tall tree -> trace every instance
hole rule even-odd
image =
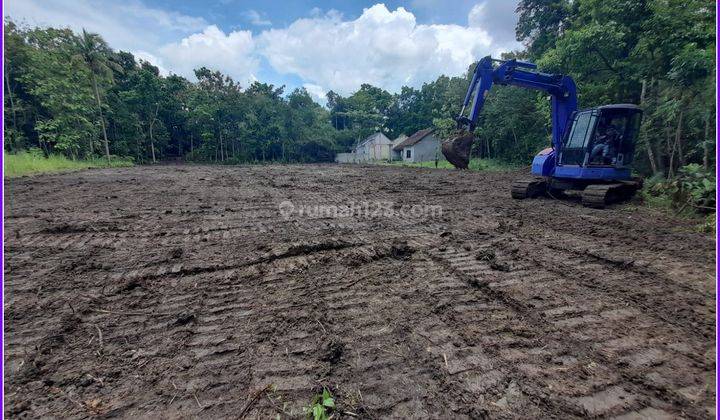
[[[97,34],[88,32],[83,28],[82,34],[78,41],[77,45],[79,56],[83,61],[90,71],[92,84],[97,105],[97,111],[102,129],[105,153],[108,163],[110,162],[110,155],[109,144],[106,125],[103,113],[103,109],[98,82],[98,78],[111,77],[112,73],[111,68],[117,65],[109,60],[109,56],[111,51],[106,42]]]

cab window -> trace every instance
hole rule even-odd
[[[565,146],[568,149],[582,149],[586,147],[592,131],[596,118],[593,112],[590,111],[586,112],[582,112],[577,114],[574,120],[571,131]]]

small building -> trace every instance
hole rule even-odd
[[[391,160],[392,143],[382,132],[378,132],[371,135],[362,141],[355,147],[354,152],[358,161]]]
[[[433,161],[441,158],[441,141],[434,133],[434,129],[425,129],[418,131],[409,137],[393,147],[393,151],[400,153],[402,160],[406,162],[422,162]]]
[[[395,146],[399,145],[401,143],[408,138],[406,134],[401,134],[401,135],[396,138],[397,139],[392,140],[391,159],[394,160],[402,160],[401,151],[402,150],[395,150]]]

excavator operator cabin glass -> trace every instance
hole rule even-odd
[[[569,133],[566,139],[562,152],[561,163],[569,165],[582,165],[588,145],[592,136],[597,118],[597,112],[590,110],[576,113]]]
[[[591,111],[581,112],[577,114],[573,124],[571,132],[565,146],[568,149],[584,149],[586,146],[592,132],[592,128],[594,124],[595,117]]]

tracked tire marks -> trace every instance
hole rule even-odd
[[[367,166],[313,165],[248,167],[163,167],[104,170],[6,181],[11,203],[6,212],[6,416],[86,416],[235,418],[242,409],[252,418],[299,417],[314,394],[326,386],[335,394],[339,413],[348,412],[364,418],[508,418],[525,417],[710,418],[714,410],[713,241],[683,226],[683,222],[628,206],[601,212],[551,200],[509,200],[507,190],[514,175]],[[286,200],[298,205],[393,202],[393,208],[417,204],[444,206],[440,215],[358,214],[348,217],[295,213],[282,218],[277,207]]]
[[[582,392],[578,395],[570,394],[563,399],[581,411],[577,414],[602,415],[623,415],[646,409],[670,415],[667,411],[673,406],[682,408],[675,415],[690,415],[700,417],[709,414],[712,407],[699,408],[694,405],[702,401],[711,404],[712,400],[707,400],[709,389],[703,389],[703,379],[712,375],[712,367],[700,365],[681,351],[682,347],[657,343],[657,338],[666,331],[656,331],[657,325],[643,318],[643,313],[623,305],[609,306],[604,302],[594,302],[586,296],[574,297],[571,281],[560,280],[553,276],[528,281],[527,273],[520,272],[518,278],[500,282],[492,281],[494,274],[490,265],[479,262],[470,254],[460,250],[448,249],[441,251],[432,251],[431,255],[453,272],[517,312],[511,319],[530,319],[529,330],[541,336],[552,337],[552,342],[545,337],[538,347],[547,349],[560,345],[555,354],[549,352],[544,356],[558,361],[565,368],[548,372],[541,364],[527,363],[528,354],[515,354],[523,372],[545,383],[541,388],[559,389],[568,388],[566,383],[573,383],[573,389]],[[600,335],[614,337],[606,342],[592,342],[587,335],[587,329],[593,329],[596,337]],[[684,383],[676,382],[678,369],[688,373]],[[621,325],[625,322],[646,327],[629,331]],[[565,294],[559,299],[558,289]],[[632,383],[623,383],[629,377]]]

